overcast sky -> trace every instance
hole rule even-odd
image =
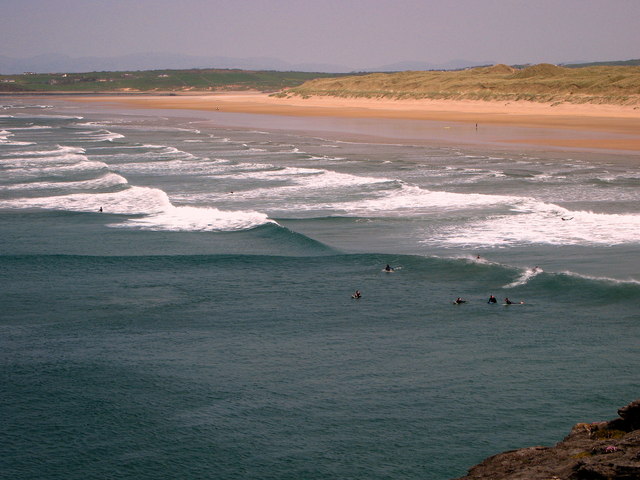
[[[178,53],[198,56],[273,57],[292,63],[306,62],[340,64],[358,68],[408,61],[442,63],[455,59],[513,64],[524,63],[640,59],[640,0],[0,0],[0,55],[21,58],[47,53],[58,53],[74,56],[110,56],[146,52]]]

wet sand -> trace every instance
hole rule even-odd
[[[465,143],[542,146],[552,148],[640,152],[640,106],[552,104],[542,104],[530,102],[492,102],[474,101],[362,99],[327,97],[300,98],[302,97],[279,98],[256,92],[235,92],[231,93],[207,94],[154,95],[102,96],[73,98],[74,101],[107,103],[136,108],[194,110],[215,112],[218,119],[225,113],[262,115],[303,118],[318,118],[378,120],[371,134],[391,138],[399,138],[393,131],[403,130],[402,138],[418,138],[424,140]],[[414,121],[423,121],[430,126],[426,129],[417,128],[416,122],[402,122],[410,128],[385,128],[380,119]],[[283,123],[281,119],[272,123]]]

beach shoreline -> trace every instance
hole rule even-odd
[[[581,149],[593,151],[640,152],[640,108],[636,106],[577,104],[546,104],[522,101],[516,102],[494,102],[463,100],[401,100],[325,97],[279,97],[257,92],[224,92],[212,94],[153,95],[149,94],[119,96],[101,95],[75,96],[67,100],[75,102],[85,102],[124,106],[128,108],[199,111],[277,116],[281,117],[386,120],[411,120],[437,122],[464,127],[465,134],[462,143],[487,143],[507,145],[526,145],[565,149]],[[483,136],[470,137],[469,132],[490,127],[491,131]]]

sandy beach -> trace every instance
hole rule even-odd
[[[479,143],[524,144],[559,148],[626,151],[635,152],[640,151],[640,107],[636,106],[577,104],[544,104],[529,102],[507,102],[432,100],[403,100],[318,97],[304,98],[298,97],[280,98],[257,92],[233,92],[212,94],[151,95],[104,96],[82,97],[73,100],[117,104],[136,108],[196,110],[298,117],[317,117],[422,120],[467,126],[471,130],[491,126],[491,134],[480,139]]]

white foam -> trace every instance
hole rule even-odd
[[[0,164],[6,168],[10,168],[14,169],[18,168],[22,169],[37,168],[44,168],[51,165],[63,165],[76,164],[88,161],[87,157],[85,155],[73,153],[58,155],[50,156],[27,157],[7,158],[0,158]]]
[[[177,160],[150,161],[144,162],[120,163],[112,163],[111,167],[121,172],[134,173],[145,173],[150,172],[155,175],[166,174],[213,174],[220,173],[223,169],[220,165],[225,164],[225,161],[219,161],[204,162],[202,159],[193,161],[183,160],[175,159]],[[108,157],[113,159],[113,156]]]
[[[627,279],[616,279],[608,277],[603,277],[580,274],[574,272],[568,271],[563,271],[559,274],[572,277],[590,280],[594,281],[603,282],[615,285],[640,285],[640,280],[635,279],[631,278]]]
[[[285,178],[299,184],[304,182],[304,176],[313,175],[321,175],[327,171],[316,169],[301,168],[291,167],[286,167],[282,168],[267,164],[260,164],[240,163],[242,164],[232,165],[226,167],[227,172],[239,171],[239,173],[227,173],[225,177],[231,179],[271,180],[274,179],[281,180]]]
[[[81,120],[85,117],[79,116],[57,115],[46,115],[38,114],[40,115],[28,114],[30,115],[25,114],[21,114],[16,118],[28,118],[51,119],[72,119]],[[39,108],[49,108],[46,106],[36,106]]]
[[[11,208],[15,209],[34,208],[53,210],[84,212],[97,211],[101,206],[110,213],[125,214],[148,214],[159,213],[171,207],[171,204],[165,192],[158,189],[143,187],[132,187],[121,191],[109,193],[81,193],[35,198],[23,198],[8,200],[0,200],[0,208]]]
[[[38,108],[42,109],[49,108],[53,108],[53,106],[51,105],[38,105],[40,104],[34,105],[27,104],[25,105],[10,104],[8,105],[1,105],[0,107],[4,109],[19,109]]]
[[[20,146],[33,145],[35,142],[25,142],[9,140],[9,136],[10,137],[16,136],[8,130],[0,130],[0,145],[13,146]]]
[[[394,216],[398,215],[407,216],[414,216],[429,213],[480,207],[502,204],[506,204],[513,201],[514,197],[506,196],[479,194],[464,194],[447,192],[433,191],[415,186],[401,183],[401,188],[396,190],[384,191],[376,198],[335,204],[335,208],[340,208],[359,216]]]
[[[54,127],[43,125],[30,125],[32,126],[24,127],[6,127],[11,131],[17,131],[32,130],[36,130],[51,129]]]
[[[69,190],[69,191],[76,190],[101,189],[128,184],[127,180],[123,177],[114,173],[108,173],[100,177],[94,179],[81,181],[69,182],[41,182],[21,183],[12,185],[0,186],[0,190],[8,191],[43,190],[55,188]]]
[[[452,245],[464,245],[476,247],[503,246],[530,244],[570,245],[610,245],[634,243],[640,243],[640,214],[608,214],[585,211],[570,211],[559,206],[529,199],[523,199],[512,206],[512,214],[492,216],[445,229],[425,240],[426,243],[439,242]]]
[[[104,129],[92,131],[80,131],[76,133],[86,136],[86,141],[97,142],[104,142],[102,141],[112,142],[117,139],[121,138],[125,138],[125,136],[121,134],[117,133]]]
[[[69,154],[70,153],[83,154],[85,153],[85,149],[78,147],[68,146],[64,146],[58,145],[56,150],[36,150],[20,152],[13,152],[5,154],[0,154],[0,156],[26,157],[31,156],[35,157],[40,156],[53,156]]]
[[[508,284],[503,286],[502,288],[512,288],[524,285],[530,281],[530,280],[544,271],[539,267],[534,267],[532,268],[528,268],[523,270],[518,278],[512,282]]]
[[[344,157],[335,157],[324,155],[320,156],[311,156],[307,159],[310,160],[315,160],[313,161],[320,160],[330,162],[338,161],[342,162],[346,162],[348,160]],[[385,163],[387,162],[382,162]]]
[[[101,207],[104,213],[131,215],[144,215],[143,217],[129,219],[108,226],[118,228],[126,228],[156,231],[235,231],[249,229],[268,223],[274,223],[266,214],[254,211],[224,211],[214,208],[207,208],[184,206],[173,206],[165,192],[154,188],[134,186],[117,192],[88,194],[82,193],[35,198],[23,198],[8,200],[0,200],[0,208],[15,209],[36,208],[52,210],[83,212],[97,212]]]
[[[268,218],[265,214],[253,211],[224,211],[212,208],[186,207],[188,206],[176,207],[172,206],[161,212],[139,218],[129,219],[123,223],[110,225],[114,227],[156,231],[208,231],[213,232],[218,231],[234,231],[251,229],[267,223],[276,223]]]

